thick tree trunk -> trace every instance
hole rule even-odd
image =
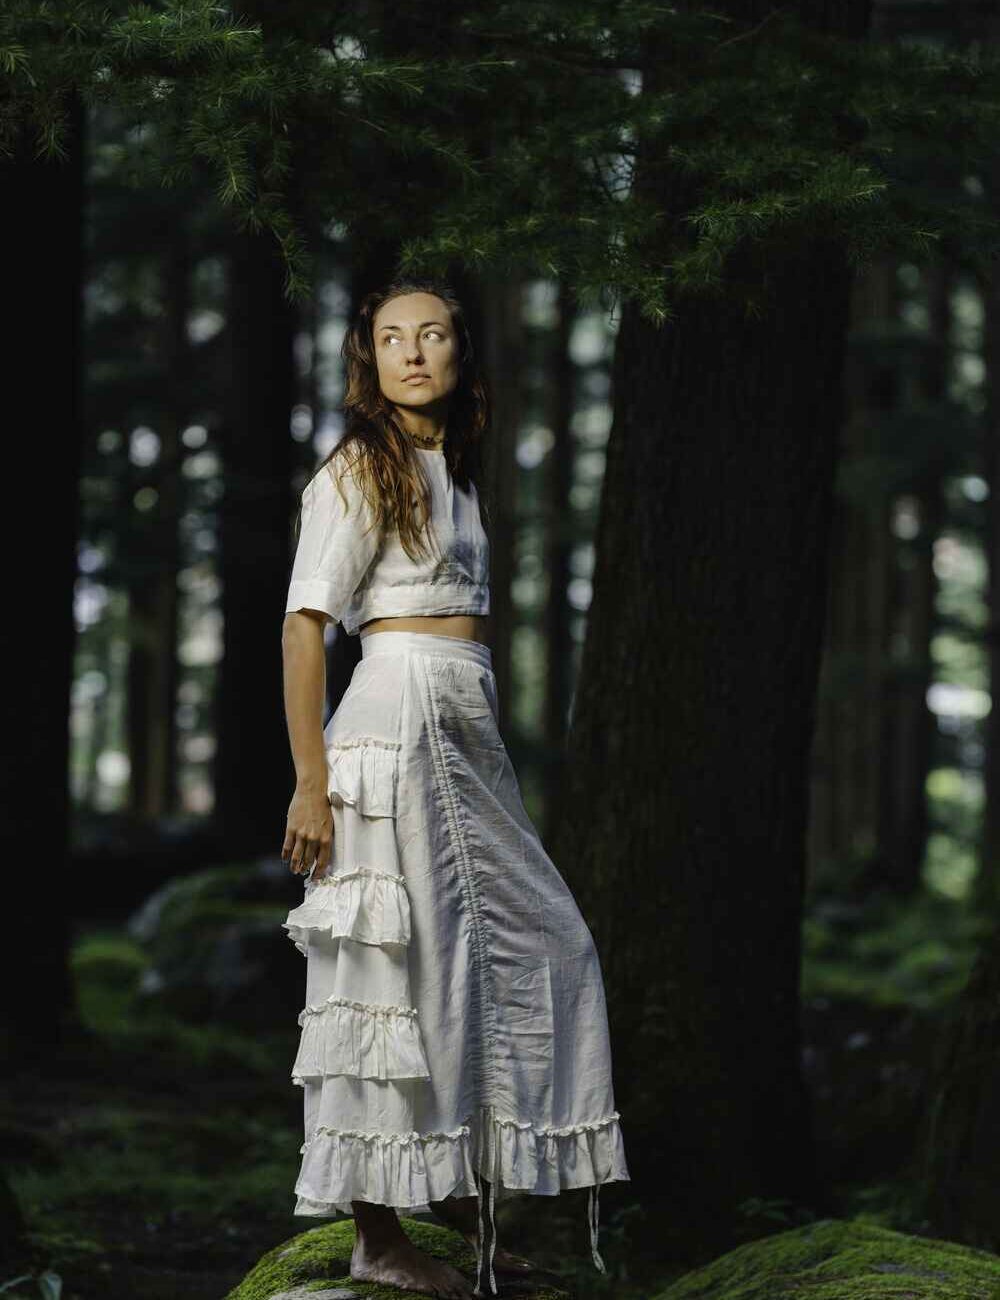
[[[813,762],[809,848],[812,881],[841,895],[869,890],[873,873],[882,874],[881,852],[891,819],[887,754],[892,738],[890,693],[886,688],[892,629],[891,594],[898,546],[892,534],[889,494],[864,475],[865,493],[845,490],[835,498],[831,548],[831,577]],[[855,282],[850,324],[858,340],[851,349],[844,379],[848,410],[841,436],[842,456],[848,467],[878,453],[874,430],[899,401],[896,369],[887,366],[882,356],[865,345],[870,325],[877,328],[897,315],[894,287],[896,264],[880,261]]]
[[[923,1214],[930,1235],[956,1240],[994,1252],[1000,1249],[1000,1232],[995,1209],[995,1190],[1000,1170],[1000,1112],[997,1102],[1000,1068],[1000,927],[984,945],[942,1044],[937,1078],[929,1094],[924,1126],[916,1142],[918,1157],[912,1174],[927,1191]]]
[[[5,613],[0,622],[0,651],[5,668],[5,755],[0,767],[0,846],[5,864],[4,910],[11,924],[0,965],[0,1053],[8,1074],[58,1056],[68,1039],[82,1034],[69,966],[71,923],[61,879],[68,866],[71,813],[69,790],[69,717],[75,635],[73,611],[83,434],[81,365],[85,110],[75,97],[69,105],[68,158],[62,162],[39,162],[33,137],[23,134],[12,160],[0,162],[5,201],[0,228],[5,255],[4,302],[12,328],[4,337],[5,404],[19,418],[9,421],[5,444],[3,530]],[[0,1151],[0,1260],[8,1277],[21,1269],[29,1255],[24,1216],[9,1182],[9,1151]],[[30,942],[16,941],[17,922],[38,916],[39,892],[44,898],[44,924],[30,924]],[[53,449],[38,456],[38,438],[43,431],[52,435]]]
[[[735,303],[686,305],[677,324],[657,332],[624,310],[616,360],[616,406],[603,495],[593,598],[569,749],[578,757],[568,803],[589,815],[568,828],[560,856],[575,882],[587,882],[584,900],[602,955],[613,1011],[616,1076],[636,1176],[649,1191],[665,1168],[679,1242],[714,1251],[737,1231],[737,1203],[750,1196],[812,1199],[809,1123],[799,1069],[798,990],[810,751],[825,600],[848,272],[831,247],[771,267],[784,289],[782,309],[749,325]],[[658,925],[636,924],[639,910],[658,908]]]
[[[289,486],[292,475],[292,442],[289,429],[294,390],[293,347],[296,313],[283,294],[284,270],[276,244],[264,236],[241,233],[233,235],[229,324],[232,350],[232,387],[223,441],[224,488],[220,511],[220,566],[223,590],[224,646],[216,703],[215,817],[217,832],[229,853],[278,852],[294,779],[281,701],[281,629],[290,562]]]
[[[843,404],[843,366],[852,274],[838,244],[818,240],[733,258],[730,290],[717,298],[678,301],[676,320],[657,329],[626,304],[616,347],[613,420],[598,529],[594,589],[569,746],[575,758],[568,803],[588,816],[564,820],[559,858],[595,932],[607,981],[616,1083],[636,1189],[645,1198],[669,1201],[669,1213],[654,1217],[662,1247],[681,1258],[703,1257],[768,1227],[743,1204],[756,1197],[817,1206],[810,1117],[800,1066],[800,939],[811,750],[828,577],[834,475]],[[681,216],[692,199],[685,182],[660,160],[646,174],[640,160],[637,188],[669,216]],[[747,319],[740,291],[768,284],[771,297],[762,318]],[[656,90],[659,52],[651,41],[649,89]],[[845,5],[843,31],[859,8]],[[723,7],[750,20],[742,5]]]
[[[815,747],[814,818],[810,836],[811,856],[820,873],[834,872],[842,890],[852,865],[849,888],[860,895],[887,889],[904,896],[920,887],[927,834],[926,779],[933,757],[935,722],[926,702],[933,671],[931,647],[936,621],[937,584],[933,549],[942,528],[944,460],[928,454],[908,490],[919,532],[911,544],[893,536],[894,497],[862,473],[863,492],[847,492],[836,502],[829,618],[822,674],[823,686]],[[886,261],[857,284],[851,320],[858,337],[847,372],[850,412],[842,433],[843,456],[851,467],[885,452],[885,422],[906,414],[913,401],[936,404],[947,398],[950,276],[940,267],[929,270],[931,332],[916,361],[866,344],[865,325],[900,322],[900,304],[894,288],[896,264]],[[911,395],[908,377],[918,375],[919,392]]]
[[[5,669],[5,761],[0,764],[0,837],[5,865],[4,908],[13,925],[38,915],[40,890],[44,898],[44,924],[32,924],[30,943],[5,942],[2,975],[4,1014],[0,1030],[4,1060],[22,1065],[35,1053],[55,1049],[78,1024],[67,963],[70,926],[62,877],[67,865],[70,822],[68,718],[75,637],[73,608],[79,516],[79,483],[83,423],[81,393],[81,296],[82,292],[85,110],[75,99],[69,107],[68,158],[62,162],[39,162],[34,136],[23,136],[14,159],[0,163],[3,185],[2,246],[5,252],[4,301],[10,328],[4,341],[5,407],[18,417],[8,421],[4,450],[4,611],[0,641]]]

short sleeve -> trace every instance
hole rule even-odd
[[[379,549],[379,534],[361,488],[342,460],[334,455],[311,480],[302,493],[299,535],[291,573],[285,613],[311,608],[322,611],[339,623],[352,596],[364,577]]]

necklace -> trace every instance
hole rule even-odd
[[[413,433],[408,436],[418,445],[426,449],[438,449],[443,448],[444,443],[444,439],[438,440]]]

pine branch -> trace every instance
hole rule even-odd
[[[379,199],[353,180],[358,161],[376,148],[386,170],[427,176],[422,234],[412,238],[408,219],[397,226],[407,268],[493,265],[574,277],[579,284],[638,299],[644,311],[665,319],[668,294],[720,291],[731,254],[744,243],[780,248],[783,240],[838,237],[853,261],[893,247],[925,257],[942,238],[979,249],[995,241],[995,220],[971,198],[943,207],[922,184],[928,158],[943,153],[957,174],[990,165],[1000,116],[1000,65],[994,56],[978,58],[919,47],[842,41],[802,28],[782,9],[745,28],[722,15],[649,3],[537,0],[467,8],[457,25],[467,57],[384,58],[379,35],[348,10],[337,33],[289,29],[267,34],[207,0],[111,5],[85,0],[9,0],[0,14],[0,155],[9,156],[22,125],[29,126],[40,161],[62,158],[68,95],[122,118],[122,167],[134,182],[170,185],[208,171],[217,201],[254,229],[270,232],[287,258],[289,290],[307,285],[309,253],[286,208],[291,175],[308,168],[308,193],[324,221],[364,222]],[[651,36],[670,53],[663,87],[654,92],[641,84]],[[637,171],[677,197],[676,210],[660,212],[633,190]],[[491,152],[483,156],[481,120],[490,121]],[[388,232],[396,217],[381,211]]]

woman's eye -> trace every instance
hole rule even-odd
[[[400,341],[400,336],[394,335],[386,335],[383,341],[387,344]],[[433,335],[440,339],[445,336],[438,330],[430,330],[425,333],[428,335]]]

